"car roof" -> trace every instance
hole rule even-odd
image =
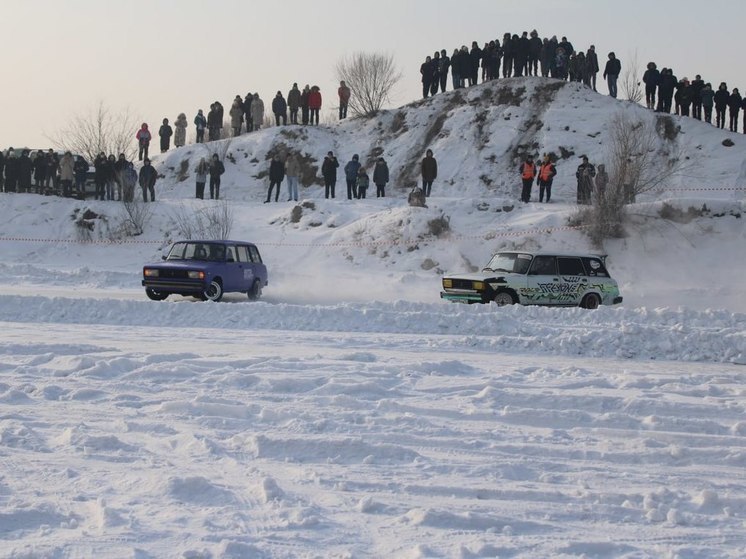
[[[175,241],[174,244],[181,243],[192,243],[215,244],[227,244],[250,245],[254,245],[254,243],[246,241],[225,240],[215,239],[193,239],[189,240],[183,240]]]
[[[603,254],[583,253],[569,253],[563,252],[541,251],[527,251],[512,250],[508,251],[499,251],[494,254],[527,254],[533,256],[546,256],[583,258],[583,257],[604,259],[608,256]]]

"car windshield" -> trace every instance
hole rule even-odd
[[[223,244],[204,242],[186,242],[184,243],[177,243],[173,245],[167,257],[168,261],[179,260],[190,260],[211,261],[220,262],[225,261],[226,250]]]
[[[532,259],[532,256],[528,254],[512,253],[499,253],[494,255],[490,261],[484,269],[495,272],[501,272],[521,274],[526,274]]]

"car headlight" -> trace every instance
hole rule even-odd
[[[188,271],[188,278],[193,279],[200,279],[200,280],[205,278],[205,273],[202,271]]]
[[[485,283],[481,281],[474,281],[476,282],[472,282],[472,288],[477,291],[484,291],[485,289]]]
[[[452,280],[450,279],[443,279],[442,282],[443,287],[447,289],[448,288],[452,288],[453,284]]]
[[[151,269],[145,268],[143,272],[145,278],[146,277],[158,277],[160,272],[156,269]]]

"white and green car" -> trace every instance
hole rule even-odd
[[[576,306],[595,310],[600,305],[614,305],[622,302],[617,282],[610,277],[605,265],[605,256],[588,254],[572,254],[513,252],[501,252],[494,255],[482,272],[444,276],[442,280],[441,298],[451,301],[470,303],[488,303],[493,301],[499,305],[517,304],[530,305]]]

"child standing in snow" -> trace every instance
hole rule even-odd
[[[368,186],[369,186],[369,178],[366,172],[364,167],[361,166],[358,171],[357,180],[357,199],[365,199]]]

